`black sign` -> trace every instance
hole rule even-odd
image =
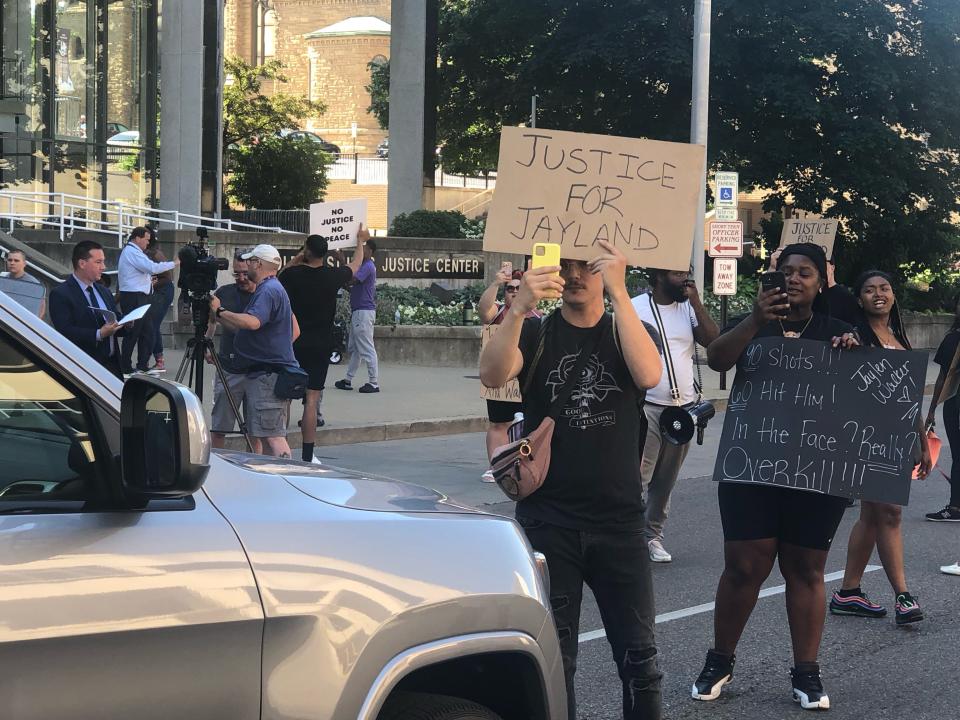
[[[374,259],[378,279],[395,279],[399,278],[420,279],[454,279],[483,280],[485,268],[483,257],[478,254],[464,254],[437,252],[380,250]],[[299,252],[300,248],[292,249],[279,249],[284,264]],[[332,257],[328,256],[327,261],[329,265],[335,266],[339,263]],[[344,250],[344,255],[348,260],[352,255],[353,250]]]
[[[714,474],[716,480],[768,484],[833,495],[904,505],[908,503],[912,472],[919,456],[918,420],[920,416],[927,363],[926,353],[859,348],[846,351],[830,348],[828,343],[796,339],[764,338],[751,343],[730,394]]]

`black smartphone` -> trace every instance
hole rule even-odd
[[[786,279],[784,273],[780,271],[768,271],[761,274],[761,290],[765,292],[774,289],[779,288],[781,292],[786,292]],[[786,317],[787,313],[782,313],[782,317]]]

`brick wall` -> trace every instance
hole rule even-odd
[[[332,202],[360,198],[366,198],[368,203],[368,227],[377,230],[387,230],[387,185],[361,185],[355,184],[348,180],[332,180],[328,187],[325,201]]]

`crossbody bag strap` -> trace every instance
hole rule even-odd
[[[538,334],[538,344],[524,383],[521,389],[521,397],[525,397],[529,390],[534,376],[535,371],[544,351],[546,333],[548,329],[548,323],[552,322],[553,312],[551,314],[541,319]]]
[[[694,316],[692,308],[688,300],[688,310],[690,314],[691,331],[693,336],[694,362],[694,368],[696,369],[697,377],[695,384],[695,389],[697,393],[697,405],[703,400],[703,388],[702,373],[700,363],[698,344],[695,334]]]
[[[592,342],[589,346],[585,345],[579,353],[577,361],[556,398],[551,405],[546,416],[555,421],[561,410],[565,407],[571,396],[587,363],[598,347],[606,333],[607,327],[605,326],[596,333]]]
[[[681,394],[680,392],[667,336],[659,310],[652,296],[652,293],[648,293],[648,299],[651,309],[651,313],[659,333],[660,333],[664,360],[667,372],[670,389],[670,396],[679,407],[680,403]]]

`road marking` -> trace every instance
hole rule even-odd
[[[714,611],[715,603],[711,602],[657,615],[655,619],[655,624],[660,624],[700,614]],[[588,632],[582,633],[577,637],[580,644],[605,637],[605,630],[602,628]],[[785,593],[785,585],[782,584],[760,590],[759,599]],[[844,572],[839,571],[824,575],[825,582],[830,582],[843,578]],[[864,572],[867,573],[881,570],[882,566],[868,565]]]

